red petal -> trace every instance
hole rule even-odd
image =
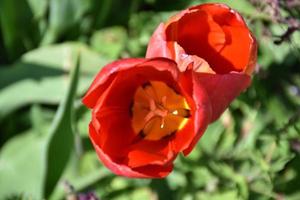
[[[180,46],[184,49],[187,54],[192,55],[196,55],[205,59],[208,55],[215,54],[222,49],[225,43],[225,35],[222,29],[206,12],[202,11],[195,12],[190,12],[183,16],[179,21],[171,23],[166,29],[166,41],[177,41]]]
[[[197,77],[199,84],[203,86],[206,90],[211,102],[212,108],[212,118],[211,122],[215,121],[224,111],[234,99],[236,97],[250,85],[251,79],[249,75],[238,73],[233,73],[221,75],[222,74],[213,74],[197,73]]]
[[[166,164],[171,162],[176,156],[176,155],[171,148],[170,143],[170,141],[166,139],[164,140],[153,141],[145,140],[141,139],[143,140],[141,140],[135,144],[131,145],[130,148],[128,155],[128,165],[134,168],[143,166],[151,164],[160,165],[166,165]]]
[[[145,59],[139,58],[131,58],[127,59],[124,59],[115,61],[103,67],[99,73],[96,76],[93,82],[89,88],[87,92],[83,98],[82,101],[87,107],[92,108],[94,107],[99,97],[103,92],[109,85],[112,80],[112,79],[111,75],[119,71],[131,68],[136,65],[145,61]]]
[[[158,165],[149,165],[133,169],[136,171],[140,173],[144,173],[142,174],[146,176],[146,178],[163,178],[167,176],[173,169],[173,165],[171,162],[170,164],[162,166]]]
[[[222,27],[227,36],[226,40],[226,44],[222,50],[220,52],[220,56],[221,56],[227,59],[231,63],[231,67],[223,67],[227,64],[225,61],[214,58],[215,61],[210,63],[216,66],[216,71],[220,72],[221,73],[227,73],[231,71],[239,71],[241,72],[245,70],[245,69],[248,65],[250,59],[251,51],[251,46],[252,40],[250,39],[251,37],[251,33],[250,35],[249,30],[243,27],[236,27],[224,26]]]
[[[244,71],[246,74],[251,75],[255,68],[257,61],[257,51],[258,45],[254,36],[252,35],[251,34],[252,43],[251,41],[250,52],[251,52],[250,55],[248,64]]]
[[[126,81],[122,80],[129,77],[124,76],[117,76],[114,80],[98,100],[96,105],[93,111],[92,120],[94,126],[99,134],[97,138],[93,138],[104,151],[111,156],[115,157],[115,158],[124,156],[127,152],[127,148],[135,136],[131,128],[130,110],[131,98],[134,93],[135,89],[139,83],[139,80],[133,79],[130,81]]]
[[[172,76],[177,76],[177,69],[175,66],[171,67],[169,66],[176,65],[172,62],[162,62],[158,60],[150,60],[140,65],[138,65],[134,68],[119,72],[113,81],[103,94],[99,99],[93,111],[93,121],[98,121],[99,123],[101,135],[98,139],[98,144],[109,154],[113,156],[122,156],[125,152],[126,147],[130,145],[135,136],[132,129],[131,124],[130,112],[132,99],[137,87],[147,81],[156,79],[161,80],[171,85],[177,84],[176,83]],[[156,65],[158,66],[155,68],[149,66]],[[170,75],[170,71],[176,74]],[[156,69],[163,70],[160,72]],[[171,70],[166,72],[167,69]],[[172,67],[175,71],[171,69]]]
[[[187,71],[188,69],[192,69],[193,71],[198,72],[215,73],[210,67],[208,63],[203,59],[195,55],[190,55],[186,54],[183,48],[176,42],[169,42],[168,44],[171,50],[172,49],[175,51],[171,54],[175,55],[173,57],[177,63],[180,71],[183,72]]]
[[[196,6],[190,8],[189,10],[193,11],[194,10],[202,10],[210,14],[218,24],[223,25],[228,25],[235,26],[246,27],[247,26],[242,17],[239,13],[227,6],[227,5],[219,3],[206,3],[208,4],[203,4]]]
[[[192,7],[183,11],[169,19],[165,26],[161,24],[153,34],[148,45],[147,57],[162,56],[174,59],[179,65],[180,70],[183,68],[178,60],[182,55],[187,54],[191,56],[197,56],[206,60],[210,66],[216,73],[223,74],[233,71],[242,72],[247,74],[251,74],[256,63],[256,54],[257,44],[254,38],[243,19],[238,13],[224,4],[212,3]],[[176,51],[176,42],[184,49],[184,52]]]
[[[161,58],[147,59],[138,58],[136,59],[124,59],[113,62],[103,67],[103,69],[97,74],[95,79],[88,90],[86,94],[83,98],[82,101],[87,107],[92,108],[95,106],[98,99],[104,91],[109,85],[113,80],[116,73],[122,71],[133,68],[138,67],[150,66],[159,71],[166,71],[170,72],[174,79],[177,79],[178,74],[178,70],[175,62],[171,60],[165,58]]]
[[[193,71],[188,71],[185,75],[185,81],[183,78],[182,82],[186,84],[186,88],[189,84],[193,86],[191,88],[192,90],[188,92],[192,93],[192,97],[194,102],[195,115],[193,120],[194,126],[193,137],[191,138],[188,137],[186,138],[185,139],[183,134],[181,135],[178,134],[178,138],[176,142],[178,147],[179,146],[184,147],[182,152],[186,155],[188,155],[191,151],[206,129],[211,119],[212,113],[212,109],[210,100],[206,90],[202,86],[198,81],[198,79]]]
[[[109,87],[102,88],[103,92],[99,94],[93,110],[90,137],[101,159],[112,169],[115,173],[127,176],[142,177],[158,177],[163,176],[170,172],[172,164],[171,163],[176,156],[166,142],[161,141],[153,142],[142,141],[137,144],[132,144],[138,136],[132,131],[130,112],[132,99],[137,87],[150,80],[157,80],[162,81],[177,88],[178,70],[175,62],[165,58],[157,58],[155,59],[146,59],[142,62],[122,70],[117,70],[117,72],[109,83],[104,82],[101,86],[95,87],[92,93],[107,84]],[[141,171],[137,174],[132,172],[127,172],[131,168],[139,168],[140,171],[145,165],[151,165],[154,171],[156,170],[156,176],[152,171],[150,175],[145,174]],[[110,81],[110,77],[106,81]]]
[[[204,5],[197,6],[191,9],[197,9],[204,10],[212,16],[214,20],[221,26],[223,30],[226,34],[226,44],[224,48],[220,53],[223,57],[227,59],[232,64],[231,69],[229,68],[226,70],[222,68],[223,62],[215,64],[221,73],[226,73],[230,71],[238,71],[245,72],[250,75],[251,74],[256,63],[257,45],[254,37],[249,30],[245,22],[240,14],[234,10],[227,6],[223,4],[202,4]]]
[[[145,62],[139,64],[138,67],[151,67],[156,70],[162,72],[164,71],[172,75],[172,79],[176,81],[178,79],[179,75],[179,70],[178,70],[176,62],[173,61],[173,60],[162,57],[156,58],[158,57],[150,59],[145,59]],[[161,75],[162,73],[158,74]]]
[[[108,168],[116,174],[133,178],[159,178],[167,176],[172,170],[173,168],[172,164],[164,166],[149,165],[149,166],[133,169],[123,164],[120,164],[112,160],[101,148],[93,139],[92,141],[93,145],[96,151],[99,158],[107,168]],[[98,133],[95,130],[92,124],[89,125],[89,129],[90,137],[92,138],[96,138]]]
[[[157,28],[152,36],[149,41],[148,44],[146,55],[146,59],[147,58],[161,57],[172,58],[171,52],[166,40],[164,24],[162,22]]]

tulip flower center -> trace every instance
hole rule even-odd
[[[135,93],[132,108],[131,106],[132,116],[132,126],[135,133],[146,139],[151,140],[157,140],[171,135],[182,129],[187,123],[190,116],[190,109],[184,97],[177,93],[165,83],[160,81],[151,81],[138,87]]]

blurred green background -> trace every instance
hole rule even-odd
[[[288,200],[300,200],[300,35],[299,31],[300,9],[299,1],[245,0],[234,1],[226,0],[213,2],[224,2],[236,9],[243,15],[258,40],[259,45],[258,64],[252,86],[236,100],[217,122],[211,125],[190,156],[177,158],[174,171],[165,179],[152,180],[132,179],[115,176],[99,162],[88,138],[88,123],[90,119],[90,112],[81,104],[80,99],[96,74],[106,63],[119,58],[144,56],[149,38],[157,25],[178,11],[192,5],[207,2],[202,0],[38,0],[0,0],[0,200],[25,199],[35,200],[46,199],[75,199],[76,194],[95,196],[103,200],[117,199],[152,200],[158,199],[167,200],[223,200],[248,199],[263,200],[267,199]]]

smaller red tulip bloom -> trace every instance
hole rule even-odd
[[[180,152],[183,152],[190,148],[196,137],[202,134],[206,128],[210,120],[211,114],[211,107],[208,95],[199,82],[197,77],[193,71],[182,73],[178,70],[177,64],[173,61],[166,58],[155,58],[151,59],[125,59],[113,62],[104,67],[97,76],[83,99],[83,103],[87,106],[92,109],[92,119],[89,126],[90,138],[94,146],[99,157],[106,167],[107,167],[116,174],[131,177],[158,178],[167,176],[173,170],[173,161]]]
[[[165,24],[161,23],[152,36],[148,45],[146,58],[157,57],[164,57],[172,59],[176,61],[181,72],[191,69],[197,72],[198,81],[206,90],[212,105],[212,117],[211,122],[217,119],[228,106],[232,100],[250,85],[252,73],[256,63],[257,47],[256,40],[249,30],[241,15],[224,4],[213,3],[196,6],[189,8],[170,18]]]

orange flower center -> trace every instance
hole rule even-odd
[[[184,97],[178,94],[171,88],[163,82],[159,81],[150,81],[143,85],[138,87],[135,93],[134,98],[133,104],[131,109],[132,113],[132,126],[135,133],[146,139],[151,140],[157,140],[171,135],[182,129],[187,123],[189,119],[190,115],[190,109]]]

